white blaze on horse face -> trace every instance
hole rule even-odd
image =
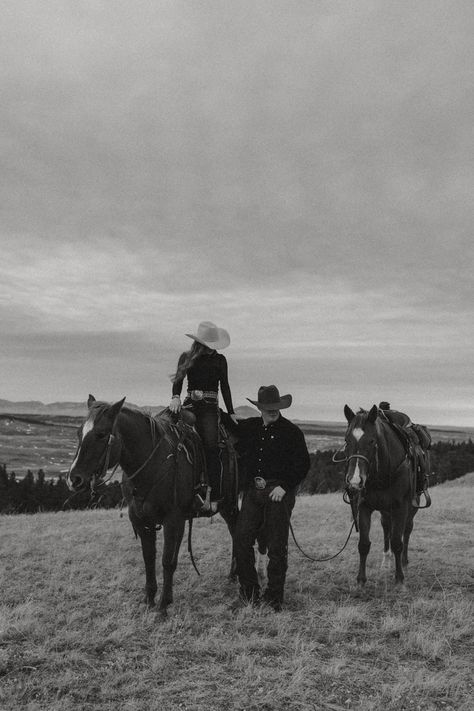
[[[94,417],[92,414],[84,424],[82,430],[82,439],[84,439],[87,434],[93,429],[94,425]]]
[[[350,480],[350,485],[355,488],[359,488],[360,484],[362,483],[362,479],[359,466],[359,462],[357,458],[354,469],[354,471]]]
[[[361,471],[359,465],[359,459],[356,459],[354,469],[350,480],[349,481],[350,486],[354,488],[360,488],[362,481]],[[355,427],[351,433],[357,443],[361,439],[364,434],[363,429],[359,427]]]
[[[82,430],[81,444],[78,449],[76,456],[69,470],[69,473],[74,469],[77,463],[81,449],[82,443],[86,435],[93,429],[94,425],[94,415],[90,415],[90,416],[83,425]]]

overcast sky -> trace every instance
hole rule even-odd
[[[230,331],[231,345],[226,351],[235,406],[255,396],[259,385],[274,383],[295,398],[288,417],[342,421],[344,405],[368,407],[384,398],[424,423],[474,425],[473,346],[473,227],[474,7],[472,0],[355,1],[281,0],[5,0],[0,28],[1,254],[0,264],[1,368],[0,399],[85,400],[90,392],[100,399],[126,398],[138,404],[167,404],[170,394],[170,374],[201,320],[210,320]]]

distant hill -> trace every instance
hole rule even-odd
[[[235,408],[235,413],[238,419],[247,419],[247,418],[259,416],[260,412],[255,408],[249,406],[243,405],[244,406],[239,406]]]
[[[87,413],[87,402],[55,402],[46,404],[39,401],[24,401],[16,402],[0,399],[0,413],[5,413],[17,415],[40,415],[61,416],[84,417]],[[132,403],[126,402],[127,406],[148,411],[158,412],[165,408],[163,406],[137,406]]]
[[[0,413],[19,414],[61,415],[76,416],[84,416],[87,412],[87,406],[86,402],[81,403],[75,402],[56,402],[45,404],[39,401],[24,401],[16,402],[0,399]]]
[[[56,416],[85,417],[87,413],[87,402],[54,402],[46,404],[40,401],[11,401],[0,398],[0,414]],[[334,438],[334,444],[339,445],[339,441],[343,439],[347,424],[343,422],[315,421],[311,420],[302,421],[290,418],[299,426],[308,438],[312,436]],[[474,439],[474,429],[469,427],[455,427],[428,425],[434,442],[441,441],[455,441],[459,442]],[[235,408],[236,415],[240,419],[259,416],[259,410],[246,404]],[[129,407],[136,408],[154,415],[158,414],[166,406],[160,405],[143,405],[139,406],[126,401]]]
[[[87,406],[86,402],[54,402],[46,404],[40,401],[11,401],[0,398],[0,413],[4,413],[20,415],[44,415],[57,416],[61,415],[83,417],[87,414]],[[244,419],[260,415],[259,411],[249,406],[244,405],[236,408],[236,414],[238,418]],[[126,405],[130,407],[144,410],[155,414],[163,410],[165,406],[161,405],[151,406],[138,406],[132,403],[126,401]]]

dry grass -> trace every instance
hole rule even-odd
[[[0,610],[0,710],[56,711],[85,710],[163,711],[233,709],[237,711],[318,710],[402,711],[406,709],[467,711],[472,708],[473,628],[473,570],[469,565],[473,542],[474,496],[472,480],[433,489],[434,507],[417,515],[405,590],[394,588],[393,571],[380,571],[382,539],[378,515],[374,516],[368,587],[362,594],[356,589],[357,543],[355,536],[341,556],[328,563],[315,564],[304,559],[291,543],[286,608],[282,614],[245,608],[233,615],[228,608],[236,595],[236,586],[226,581],[231,546],[222,520],[197,522],[193,544],[202,576],[196,577],[183,544],[175,585],[175,601],[164,624],[140,604],[144,579],[139,543],[133,538],[127,518],[112,510],[0,517],[2,592]],[[349,526],[349,511],[338,494],[299,498],[293,520],[300,544],[317,558],[335,552],[344,540]]]

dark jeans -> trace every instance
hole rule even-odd
[[[218,445],[218,409],[216,404],[208,403],[204,401],[193,401],[187,398],[184,403],[187,409],[191,409],[196,417],[196,429],[203,443],[206,460],[208,482],[212,489],[211,499],[218,498],[221,490],[221,468],[220,451]]]
[[[288,560],[288,541],[290,517],[295,503],[295,492],[287,492],[281,502],[274,502],[269,499],[269,495],[275,486],[270,486],[261,491],[251,487],[244,496],[236,527],[234,538],[237,561],[237,569],[242,597],[249,600],[258,597],[260,592],[255,564],[254,544],[260,528],[265,524],[265,532],[268,549],[269,562],[268,569],[268,586],[265,597],[274,602],[282,603]]]

